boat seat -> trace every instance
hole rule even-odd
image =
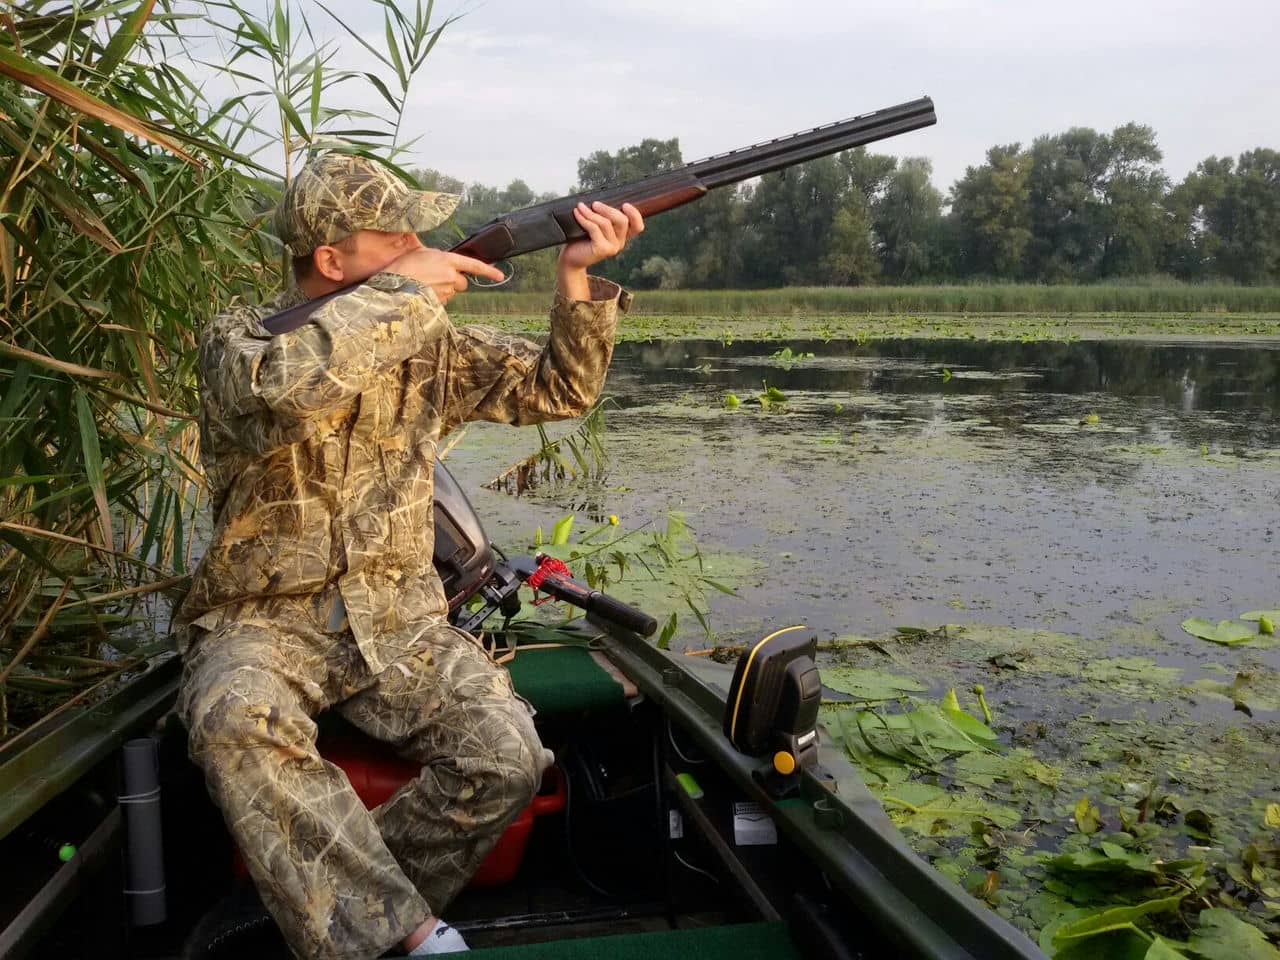
[[[595,960],[601,956],[612,960],[652,960],[656,957],[678,960],[802,960],[802,955],[790,937],[785,922],[775,921],[560,940],[509,946],[472,949],[468,955],[476,960]]]
[[[605,710],[624,706],[628,699],[637,695],[636,687],[601,652],[589,650],[582,646],[569,645],[550,647],[516,647],[516,656],[505,664],[517,692],[531,703],[542,717],[574,716],[590,710]]]

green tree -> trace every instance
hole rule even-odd
[[[1163,197],[1169,181],[1158,165],[1162,157],[1151,128],[1133,123],[1119,126],[1109,135],[1087,128],[1073,128],[1060,135],[1039,137],[1031,147],[1030,196],[1032,240],[1029,251],[1031,275],[1046,281],[1085,280],[1142,273],[1154,269],[1167,232]]]
[[[1255,284],[1280,281],[1280,151],[1260,148],[1241,154],[1225,195],[1217,203],[1207,207],[1207,225],[1219,239],[1217,259],[1221,273],[1242,283]]]
[[[746,207],[737,188],[723,188],[710,193],[700,200],[675,212],[688,226],[686,251],[689,258],[688,285],[705,288],[727,288],[744,285],[742,243]]]
[[[861,194],[851,192],[833,218],[826,252],[821,261],[822,281],[834,285],[860,285],[874,282],[879,277],[880,269],[873,227],[866,203]]]
[[[445,193],[462,194],[466,188],[463,181],[431,168],[425,168],[412,171],[413,176],[419,185],[421,189]]]
[[[848,177],[835,157],[825,157],[760,178],[754,189],[746,192],[745,241],[748,250],[744,255],[749,275],[762,285],[802,284],[823,282],[822,260],[825,256],[835,214],[847,192]]]
[[[1103,277],[1140,275],[1154,271],[1166,234],[1163,198],[1169,187],[1168,178],[1158,165],[1162,159],[1152,127],[1131,123],[1116,128],[1105,140],[1106,163],[1101,190],[1100,225],[1102,233],[1102,247],[1099,257],[1098,272]]]
[[[968,167],[964,176],[952,188],[951,200],[953,225],[958,234],[960,269],[963,274],[1013,279],[1023,276],[1025,271],[1024,257],[1032,239],[1030,193],[1031,154],[1015,144],[991,147],[987,154],[987,162],[979,167]]]
[[[837,162],[844,171],[850,188],[860,193],[863,197],[865,208],[868,212],[880,200],[889,181],[897,166],[897,159],[892,156],[868,153],[865,147],[859,147],[842,153],[837,156]]]
[[[1217,257],[1222,240],[1209,224],[1210,211],[1216,209],[1230,190],[1234,172],[1234,161],[1228,157],[1208,157],[1179,184],[1168,192],[1164,199],[1166,227],[1164,250],[1161,257],[1162,267],[1175,276],[1188,280],[1203,280],[1218,273]]]
[[[1032,165],[1029,178],[1032,240],[1029,250],[1031,276],[1047,282],[1060,282],[1093,278],[1103,240],[1098,209],[1107,163],[1106,137],[1089,128],[1077,127],[1055,136],[1045,135],[1036,139],[1031,147]]]
[[[597,151],[578,161],[578,190],[595,190],[628,182],[659,172],[674,169],[684,165],[678,139],[662,140],[648,138],[636,145],[622,148],[615,153]]]
[[[942,213],[942,194],[931,184],[932,164],[928,158],[913,157],[902,160],[889,178],[882,199],[876,208],[875,227],[880,240],[881,263],[885,276],[897,282],[911,282],[945,271],[945,266],[938,254],[943,230]]]

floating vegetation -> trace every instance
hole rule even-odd
[[[762,381],[763,385],[763,391],[759,394],[757,398],[762,408],[767,410],[776,407],[781,407],[786,403],[787,399],[786,395],[779,389],[768,384],[767,381]]]
[[[1275,634],[1275,623],[1280,620],[1280,610],[1256,610],[1240,614],[1240,620],[1258,622],[1258,633],[1269,636]]]
[[[1022,315],[996,315],[985,311],[950,316],[928,308],[879,314],[826,312],[776,313],[763,304],[760,309],[746,308],[723,318],[734,325],[716,338],[725,345],[750,340],[769,342],[807,338],[865,343],[875,340],[910,338],[1030,342],[1044,341],[1066,343],[1083,340],[1156,337],[1184,338],[1280,336],[1280,321],[1275,310],[1266,315],[1242,313],[1234,315],[1147,312],[1107,316],[1090,313],[1067,314],[1058,312]],[[449,304],[451,313],[512,332],[539,333],[546,331],[544,295],[471,293]],[[620,341],[649,341],[706,336],[708,312],[685,314],[664,308],[664,291],[645,291],[629,314],[620,321],[617,336]]]
[[[1204,678],[1194,681],[1191,685],[1192,689],[1208,695],[1230,701],[1235,709],[1252,717],[1255,710],[1263,711],[1280,712],[1280,673],[1263,668],[1235,672],[1230,682]]]
[[[1280,710],[1280,674],[1263,668],[1238,672],[1223,680],[1186,677],[1184,668],[1161,665],[1148,656],[1091,656],[1096,646],[1046,631],[965,625],[945,629],[899,628],[877,645],[863,642],[839,663],[823,666],[825,731],[851,757],[888,815],[929,862],[1030,934],[1057,960],[1165,957],[1263,957],[1280,960],[1268,939],[1280,937],[1280,796],[1260,802],[1249,783],[1224,784],[1227,770],[1272,763],[1280,738],[1274,728],[1260,728],[1250,737],[1228,728],[1210,735],[1177,718],[1176,705],[1158,721],[1131,710],[1128,718],[1108,718],[1112,703],[1197,703],[1202,696],[1258,710]],[[1071,684],[1072,700],[1098,703],[1097,710],[1028,720],[1025,707],[987,703],[987,683],[973,684],[978,710],[965,709],[951,686],[937,699],[926,694],[939,662],[952,663],[954,681],[984,663],[988,677],[1009,671]]]
[[[1275,620],[1280,619],[1280,610],[1253,610],[1240,615],[1238,620],[1221,620],[1216,623],[1200,617],[1188,618],[1182,622],[1181,628],[1192,636],[1225,645],[1247,644],[1270,646],[1273,642]],[[1258,627],[1252,627],[1250,623],[1256,623]]]
[[[790,369],[800,362],[807,359],[811,359],[816,355],[811,352],[794,351],[788,346],[771,354],[769,358],[774,361],[776,365],[782,366],[785,369]]]
[[[1203,618],[1196,617],[1184,620],[1181,625],[1186,632],[1199,638],[1226,645],[1233,645],[1253,639],[1259,632],[1245,624],[1230,620],[1222,620],[1215,624]]]

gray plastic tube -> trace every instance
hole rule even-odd
[[[130,911],[131,923],[137,927],[162,923],[167,917],[162,834],[157,742],[149,736],[128,741],[123,746],[123,771],[124,793],[118,798],[124,815],[127,840],[127,884],[124,890]]]

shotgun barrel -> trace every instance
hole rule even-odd
[[[934,124],[936,117],[931,98],[923,98],[715,156],[635,181],[547,201],[506,214],[484,224],[450,250],[491,263],[586,236],[572,214],[576,204],[600,201],[615,207],[632,202],[646,218],[697,199],[712,189],[729,185],[838,152]]]
[[[632,202],[646,218],[696,200],[712,189],[736,183],[828,155],[928,126],[937,122],[932,100],[926,96],[912,101],[721,154],[631,182],[541,202],[498,217],[481,226],[453,247],[450,251],[493,263],[550,246],[560,245],[586,235],[572,214],[577,204],[599,201],[615,207]],[[317,309],[331,299],[350,291],[354,284],[276,314],[262,324],[274,335],[287,332],[302,326]]]

